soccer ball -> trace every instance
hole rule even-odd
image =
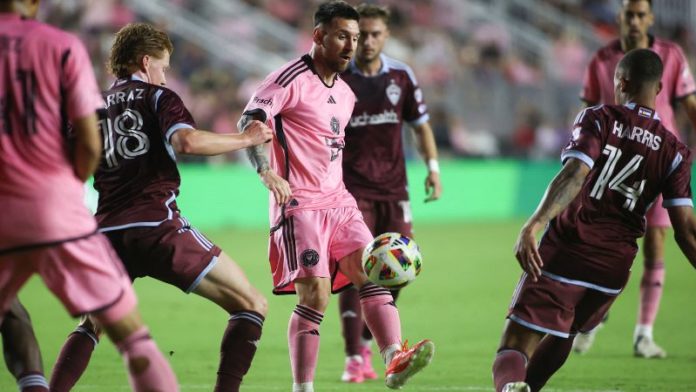
[[[422,258],[418,245],[411,239],[399,233],[389,232],[377,236],[365,249],[362,256],[363,269],[371,282],[388,289],[397,289],[405,286],[414,280],[421,270]]]

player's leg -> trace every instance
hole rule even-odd
[[[375,209],[377,218],[374,227],[370,225],[369,219],[365,219],[366,223],[374,235],[389,232],[397,232],[413,239],[412,215],[409,200],[403,200],[401,201],[388,201],[374,202]],[[375,379],[379,377],[372,366],[372,341],[373,337],[366,323],[364,323],[361,339],[361,353],[363,364],[363,377],[366,379]],[[394,289],[390,290],[394,303],[397,302],[401,289]]]
[[[525,382],[526,376],[528,359],[532,357],[539,343],[545,334],[536,330],[531,329],[511,320],[507,320],[504,329],[500,344],[497,351],[492,370],[494,383],[496,392],[529,392],[529,388]]]
[[[298,297],[298,304],[291,315],[288,328],[288,341],[293,379],[293,392],[313,392],[313,384],[318,357],[320,338],[319,329],[330,297],[331,287],[331,279],[322,277],[304,277],[293,280]]]
[[[573,337],[566,338],[551,335],[547,335],[541,340],[529,362],[526,371],[526,382],[529,386],[532,392],[540,391],[546,383],[563,365],[567,359],[571,351],[572,347]]]
[[[48,391],[48,384],[44,376],[41,354],[34,332],[29,314],[16,297],[12,302],[9,310],[5,313],[0,330],[2,337],[5,362],[8,369],[16,379],[20,392],[35,392]]]
[[[178,391],[176,379],[169,365],[151,338],[138,313],[134,291],[120,261],[106,239],[101,235],[94,235],[85,239],[68,242],[43,251],[45,258],[38,266],[38,270],[49,289],[58,297],[73,315],[91,313],[116,345],[124,361],[132,388],[136,391]]]
[[[50,381],[50,390],[54,392],[66,392],[70,391],[85,372],[95,348],[98,345],[101,334],[101,329],[91,316],[87,315],[81,317],[80,323],[74,331],[69,334],[54,364]]]
[[[434,353],[434,344],[428,339],[421,341],[409,349],[405,344],[401,345],[401,325],[398,310],[389,291],[368,281],[363,269],[361,260],[363,248],[360,248],[339,260],[340,271],[350,279],[359,292],[363,317],[371,332],[374,336],[387,369],[386,384],[390,388],[399,389],[413,376],[429,364]]]
[[[360,297],[356,288],[352,287],[340,292],[338,303],[346,354],[345,365],[341,380],[345,382],[360,383],[366,378],[371,379],[378,378],[371,364],[371,350],[372,336],[367,326],[364,322],[360,305]],[[356,198],[357,204],[367,226],[373,236],[378,232],[378,222],[381,217],[378,208],[379,203],[371,200]]]
[[[217,261],[193,291],[217,304],[228,312],[230,316],[222,340],[220,350],[220,360],[215,391],[238,391],[242,382],[244,375],[248,372],[257,349],[257,344],[261,337],[263,324],[267,311],[267,300],[248,280],[240,267],[228,256],[223,252],[217,257]]]
[[[647,228],[643,243],[644,268],[640,286],[640,300],[637,323],[635,328],[633,340],[635,356],[647,358],[662,358],[666,357],[666,352],[653,341],[653,327],[660,305],[665,277],[664,258],[664,245],[666,237],[666,229],[671,224],[666,210],[662,206],[660,197],[646,215],[647,221]]]

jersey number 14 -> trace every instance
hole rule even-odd
[[[631,175],[637,171],[644,158],[643,156],[636,154],[614,177],[613,175],[617,164],[623,152],[617,147],[607,144],[602,151],[603,154],[609,156],[591,192],[591,196],[598,200],[601,199],[607,187],[611,190],[618,192],[627,198],[623,206],[632,212],[635,207],[636,203],[643,191],[645,186],[646,180],[636,181],[631,185],[627,185],[625,182]]]

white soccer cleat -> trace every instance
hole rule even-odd
[[[388,365],[385,380],[386,386],[392,389],[400,389],[407,381],[411,377],[428,365],[431,361],[434,354],[434,345],[431,341],[426,339],[420,342],[409,349],[406,342],[404,342],[402,349],[395,354]]]
[[[531,392],[531,390],[527,383],[523,382],[511,382],[513,383],[508,383],[503,387],[502,392]]]
[[[572,347],[573,351],[579,354],[583,354],[587,352],[592,346],[594,342],[598,330],[605,324],[601,323],[596,327],[588,332],[581,332],[577,334],[573,342]]]
[[[646,336],[637,336],[636,342],[635,340],[634,345],[634,356],[637,357],[652,359],[661,359],[666,357],[667,355],[666,351],[658,345],[653,340]]]

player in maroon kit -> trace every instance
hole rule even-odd
[[[122,259],[132,279],[149,276],[175,286],[187,293],[193,292],[214,302],[231,315],[222,340],[216,391],[238,391],[255,353],[266,312],[266,300],[249,282],[237,264],[188,222],[180,213],[176,204],[180,180],[175,154],[216,155],[264,143],[272,139],[272,131],[258,122],[253,122],[244,134],[219,134],[198,130],[191,115],[177,94],[165,87],[165,74],[173,48],[167,34],[146,24],[131,24],[118,31],[110,56],[110,70],[117,78],[111,88],[105,92],[106,110],[100,121],[105,149],[101,164],[95,175],[95,187],[99,192],[99,202],[96,215],[100,231],[106,235]],[[51,391],[67,391],[73,386],[85,369],[97,340],[99,329],[88,317],[69,337],[56,363],[50,385]]]
[[[655,109],[656,96],[662,87],[663,64],[656,52],[646,49],[636,49],[625,55],[616,68],[614,79],[616,105],[601,105],[585,109],[576,118],[570,141],[562,153],[563,168],[550,184],[536,211],[522,228],[515,247],[516,257],[524,273],[514,294],[507,321],[493,367],[493,374],[496,391],[538,391],[563,364],[571,350],[574,334],[595,328],[628,280],[632,263],[638,251],[636,240],[645,233],[645,214],[660,194],[674,226],[676,241],[692,265],[696,268],[696,220],[693,216],[690,181],[691,171],[691,151],[663,126]],[[535,235],[546,227],[537,247]]]
[[[652,2],[648,0],[624,0],[619,16],[620,38],[613,41],[598,50],[587,68],[581,98],[589,106],[614,102],[613,78],[616,65],[625,53],[634,48],[649,48],[659,55],[664,65],[662,80],[663,87],[656,100],[656,111],[660,115],[664,128],[678,136],[673,104],[679,102],[688,116],[692,125],[696,128],[696,84],[683,52],[677,44],[654,37],[647,32],[653,23]],[[668,214],[658,200],[646,214],[647,228],[643,243],[644,268],[640,286],[640,304],[633,339],[635,356],[649,358],[663,358],[667,353],[653,341],[653,327],[658,311],[665,278],[664,257],[664,244],[670,222]],[[574,342],[574,350],[580,353],[586,352],[592,345],[597,329],[578,335]]]
[[[410,67],[383,54],[382,50],[389,35],[388,25],[390,14],[388,9],[373,4],[362,4],[357,7],[360,18],[359,25],[360,35],[355,56],[348,69],[341,76],[356,94],[357,100],[347,129],[343,163],[344,179],[347,188],[355,198],[359,208],[373,236],[386,232],[398,232],[412,238],[412,226],[402,138],[403,122],[407,122],[417,135],[421,152],[429,170],[424,184],[428,195],[426,202],[436,200],[442,195],[437,158],[437,150],[422,92]],[[361,317],[360,300],[357,290],[349,289],[340,293],[339,306],[345,342],[346,362],[342,380],[346,382],[360,383],[365,379],[376,379],[377,375],[372,366],[371,359],[372,336]],[[392,293],[395,301],[400,291],[395,289]]]

